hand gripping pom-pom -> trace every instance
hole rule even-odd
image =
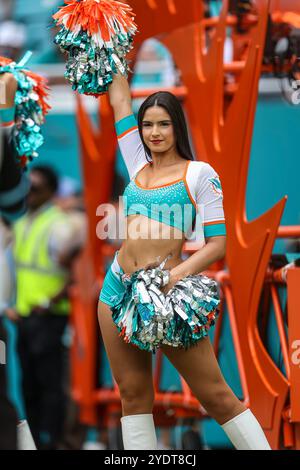
[[[124,273],[121,278],[125,288],[125,292],[114,304],[112,308],[112,318],[124,340],[137,346],[141,349],[154,352],[163,344],[186,349],[194,345],[202,338],[207,336],[209,328],[214,325],[218,313],[219,295],[216,281],[205,276],[200,275],[194,276],[188,276],[182,279],[165,295],[159,288],[168,284],[170,272],[163,269],[167,257],[160,266],[154,269],[139,270],[129,275]]]
[[[113,74],[120,73],[127,77],[129,69],[126,57],[127,53],[132,49],[133,37],[138,29],[133,21],[134,15],[130,6],[114,0],[65,0],[65,4],[53,17],[57,26],[61,27],[54,40],[63,52],[67,53],[68,58],[66,66],[65,78],[72,84],[72,89],[80,93],[97,97],[108,91],[108,86],[113,82]]]
[[[44,141],[41,131],[41,127],[50,108],[47,100],[49,93],[49,89],[45,78],[28,70],[25,66],[32,54],[29,50],[18,64],[10,59],[4,57],[0,57],[0,74],[7,73],[12,73],[18,84],[15,100],[15,125],[12,134],[12,142],[21,167],[25,171],[30,161],[38,156],[38,149],[43,145]]]

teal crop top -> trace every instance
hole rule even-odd
[[[188,161],[186,167],[185,173],[183,178],[167,184],[151,188],[143,188],[137,180],[136,177],[130,181],[124,192],[123,197],[124,211],[125,217],[136,214],[140,214],[157,221],[176,228],[187,234],[192,225],[194,219],[196,215],[196,210],[186,188],[185,175],[190,161]]]
[[[196,216],[196,228],[201,227],[205,238],[226,235],[226,229],[223,205],[223,194],[219,176],[213,168],[208,163],[200,161],[187,161],[185,171],[182,178],[164,185],[144,188],[137,179],[138,173],[146,166],[152,163],[147,160],[143,144],[139,134],[137,123],[133,114],[119,121],[115,124],[120,149],[129,174],[130,180],[123,194],[124,216],[140,214],[165,224],[179,229],[188,237],[192,234],[191,230]]]

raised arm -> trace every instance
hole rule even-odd
[[[5,73],[0,75],[0,109],[6,109],[14,107],[15,94],[17,90],[17,82],[13,75],[10,73]]]
[[[133,113],[132,106],[131,91],[127,80],[124,76],[117,74],[109,88],[109,99],[114,112],[115,122],[115,126],[120,150],[128,171],[131,180],[134,176],[147,162],[146,156],[143,144],[141,140],[136,119]]]
[[[9,73],[0,74],[0,85],[1,91],[0,96],[4,99],[0,99],[0,191],[0,214],[8,220],[13,221],[22,215],[26,210],[26,198],[30,185],[26,174],[22,172],[16,157],[13,145],[9,136],[15,124],[15,95],[18,85],[13,75]]]
[[[114,111],[115,123],[126,117],[133,114],[132,108],[132,104],[131,93],[128,81],[123,75],[119,74],[114,75],[113,83],[109,87],[109,95],[110,103]]]
[[[7,130],[5,131],[9,133],[14,124],[15,112],[15,94],[17,90],[18,86],[17,81],[11,73],[5,73],[0,75],[0,126]]]

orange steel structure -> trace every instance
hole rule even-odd
[[[227,224],[227,246],[226,263],[229,271],[223,269],[223,265],[214,266],[208,273],[219,281],[228,311],[245,403],[249,405],[261,423],[273,450],[281,447],[300,449],[300,405],[296,398],[300,396],[300,377],[299,364],[291,359],[297,355],[299,323],[299,297],[297,289],[300,279],[300,269],[294,269],[289,272],[287,280],[289,316],[289,339],[285,333],[282,312],[276,288],[278,282],[267,267],[276,237],[300,236],[300,227],[279,227],[287,196],[254,221],[248,221],[245,206],[247,178],[254,121],[269,7],[269,0],[257,0],[257,19],[251,18],[251,27],[247,36],[247,49],[242,60],[236,60],[224,70],[223,49],[227,26],[232,20],[225,0],[221,14],[210,33],[210,46],[206,44],[206,23],[201,1],[191,0],[187,9],[185,0],[129,0],[136,14],[140,31],[135,44],[156,35],[169,50],[181,72],[182,84],[175,92],[183,98],[197,159],[209,162],[220,175],[224,194],[224,206]],[[82,420],[91,424],[97,422],[97,409],[102,409],[102,414],[108,425],[113,412],[120,413],[120,406],[117,386],[112,390],[96,389],[96,367],[98,327],[96,313],[97,298],[105,273],[105,262],[107,255],[112,255],[111,249],[96,234],[98,218],[97,206],[108,202],[113,181],[116,145],[114,135],[113,118],[106,95],[99,100],[99,128],[93,125],[78,96],[78,126],[81,143],[83,175],[85,186],[85,197],[89,223],[88,242],[76,267],[77,282],[71,293],[72,305],[72,319],[75,331],[75,338],[72,351],[73,395],[80,404]],[[157,424],[175,423],[177,416],[203,416],[205,412],[182,379],[182,393],[159,392],[159,379],[161,375],[161,357],[158,353],[155,372]],[[265,283],[271,283],[271,290],[286,372],[285,377],[270,357],[258,331],[257,319],[260,296]],[[236,85],[228,97],[223,73],[229,70],[237,74]],[[216,327],[214,343],[217,354],[222,322],[221,314]],[[272,0],[271,9],[280,13],[283,2]],[[151,91],[135,92],[134,96],[150,94]],[[183,249],[188,252],[195,250],[186,243]],[[283,445],[280,437],[283,424]],[[165,412],[173,408],[174,415]]]

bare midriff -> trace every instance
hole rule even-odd
[[[130,274],[137,270],[151,266],[157,266],[169,255],[171,255],[164,266],[164,269],[172,269],[183,261],[181,255],[183,245],[185,241],[184,233],[177,228],[165,224],[149,218],[143,215],[131,215],[127,217],[127,231],[125,240],[123,242],[118,254],[118,262],[124,272]],[[133,230],[133,227],[138,228],[138,235],[137,230]]]

